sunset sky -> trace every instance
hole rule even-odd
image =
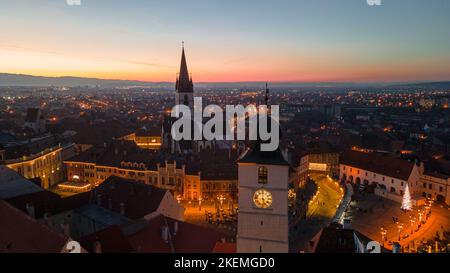
[[[180,63],[181,41],[185,41],[188,66],[195,82],[248,81],[297,81],[302,82],[331,81],[374,82],[450,80],[450,0],[382,0],[382,6],[368,6],[365,0],[211,0],[81,0],[81,6],[68,6],[65,0],[0,0],[0,73],[16,73],[47,76],[75,76],[152,81],[174,81]]]

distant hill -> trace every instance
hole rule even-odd
[[[67,76],[61,77],[53,77],[33,76],[29,75],[17,74],[0,73],[0,86],[70,86],[97,86],[108,87],[131,86],[147,86],[149,87],[154,86],[169,85],[173,85],[172,83],[164,82],[148,82],[140,81],[118,80],[112,80],[92,78],[74,77]]]
[[[114,80],[93,78],[73,77],[69,76],[59,77],[49,77],[18,74],[0,73],[0,86],[65,86],[69,87],[80,86],[96,86],[104,88],[111,87],[126,87],[133,86],[153,88],[157,88],[173,90],[174,86],[174,82],[148,82],[144,81]],[[379,88],[408,89],[412,88],[425,89],[450,89],[450,81],[444,81],[440,82],[410,83],[363,83],[341,82],[270,82],[270,89],[291,89],[295,88],[304,89],[342,89]],[[265,82],[250,82],[195,82],[196,87],[204,89],[247,89],[264,88]]]
[[[427,82],[417,83],[403,84],[395,85],[399,87],[412,88],[418,88],[422,89],[426,88],[431,89],[450,89],[450,81],[442,81],[438,82]]]

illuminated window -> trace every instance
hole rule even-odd
[[[262,166],[258,168],[258,183],[261,184],[267,184],[268,182],[268,171],[266,167]]]

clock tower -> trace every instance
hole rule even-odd
[[[237,253],[286,253],[289,251],[288,220],[288,197],[289,165],[284,158],[280,150],[270,151],[260,151],[260,146],[258,143],[254,148],[247,151],[238,161],[238,185],[239,193],[238,198],[239,206],[237,240]]]

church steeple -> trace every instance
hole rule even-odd
[[[181,60],[180,69],[176,83],[176,91],[179,93],[192,93],[193,91],[193,87],[192,78],[190,78],[187,65],[185,54],[184,45],[184,41],[182,44],[182,53]]]

